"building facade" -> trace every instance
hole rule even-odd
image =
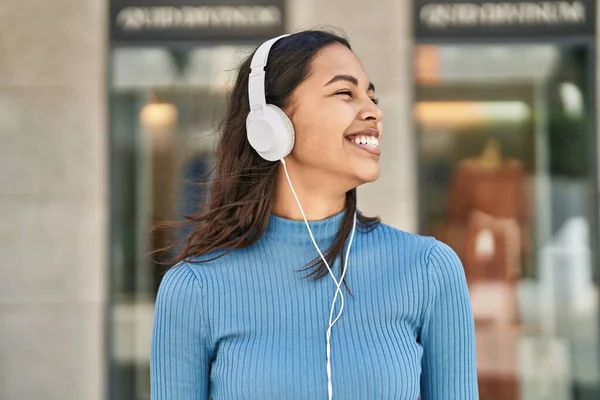
[[[108,305],[109,291],[107,275],[109,259],[107,249],[109,204],[106,67],[107,51],[107,3],[99,0],[36,2],[3,1],[0,7],[0,151],[0,228],[2,260],[0,266],[0,396],[2,400],[51,398],[60,399],[105,399],[105,385],[107,350],[104,331]]]
[[[597,114],[596,9],[592,1],[469,2],[385,1],[372,7],[360,1],[255,1],[115,0],[67,0],[31,5],[8,1],[0,5],[0,181],[0,230],[3,259],[0,272],[0,400],[49,398],[72,399],[149,399],[149,352],[154,300],[164,260],[152,252],[183,236],[185,232],[151,230],[155,223],[194,211],[204,192],[189,181],[205,174],[211,166],[215,134],[234,66],[265,39],[284,32],[323,27],[343,29],[376,86],[385,118],[381,179],[358,189],[360,210],[398,228],[433,235],[453,246],[463,261],[476,317],[481,399],[584,400],[600,397],[597,226]]]

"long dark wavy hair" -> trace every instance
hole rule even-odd
[[[248,247],[257,241],[265,231],[273,205],[273,197],[279,163],[264,160],[256,153],[247,140],[245,123],[249,110],[248,83],[252,53],[241,65],[232,91],[229,96],[226,114],[221,126],[216,152],[216,161],[210,182],[208,198],[203,211],[195,215],[185,216],[185,221],[179,224],[192,225],[193,229],[178,254],[167,262],[171,265],[184,261],[191,262],[205,262],[214,260],[234,249]],[[349,42],[343,37],[322,30],[310,30],[296,33],[281,39],[271,48],[266,69],[265,85],[266,101],[283,109],[288,106],[293,92],[311,73],[311,62],[320,50],[329,45],[339,43],[351,49]],[[344,264],[343,250],[352,228],[354,214],[357,209],[356,188],[346,192],[345,209],[340,229],[329,249],[323,254],[331,267],[340,256],[342,269]],[[311,270],[306,276],[317,280],[327,275],[328,271],[319,255],[300,271]],[[357,230],[368,231],[376,227],[380,221],[378,217],[369,218],[357,212]],[[203,261],[195,261],[197,257],[206,255],[215,250],[226,250],[215,257],[203,257]]]

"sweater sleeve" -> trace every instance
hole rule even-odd
[[[458,256],[451,248],[440,242],[436,242],[429,255],[428,264],[429,284],[427,309],[421,333],[421,341],[423,348],[421,387],[422,400],[437,400],[458,399],[465,400],[478,399],[474,321],[464,271]]]
[[[202,294],[199,281],[188,265],[181,264],[168,271],[163,278],[157,296],[152,337],[150,367],[151,371],[151,400],[207,400],[209,396],[210,366],[211,348],[202,302]]]

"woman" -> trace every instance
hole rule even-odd
[[[246,119],[250,111],[249,82],[252,57],[242,64],[230,98],[217,153],[217,165],[206,212],[191,218],[196,226],[176,264],[164,277],[157,297],[151,360],[152,399],[233,399],[385,399],[477,399],[473,320],[462,265],[453,251],[437,240],[402,232],[356,211],[356,187],[379,178],[379,144],[382,132],[382,112],[377,105],[374,88],[346,39],[321,31],[304,31],[276,40],[267,57],[264,86],[267,103],[278,106],[290,119],[296,139],[290,154],[281,163],[264,159],[255,138],[247,135]],[[261,65],[251,71],[254,78],[263,71]]]

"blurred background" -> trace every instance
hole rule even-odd
[[[469,1],[383,0],[377,3],[352,0],[4,0],[0,1],[0,311],[0,400],[149,400],[149,353],[154,300],[163,269],[152,251],[182,238],[186,232],[150,231],[153,224],[196,211],[205,193],[190,183],[203,180],[212,165],[215,136],[236,65],[265,39],[299,29],[337,27],[344,30],[375,84],[385,115],[381,180],[359,188],[359,208],[398,228],[436,237],[452,246],[463,260],[476,320],[479,380],[482,400],[600,400],[600,344],[598,294],[600,263],[598,252],[598,104],[597,11],[595,1]]]

